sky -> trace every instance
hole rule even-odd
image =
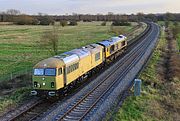
[[[176,13],[180,13],[180,0],[0,0],[0,12],[5,11],[8,9],[15,9],[19,10],[23,13],[30,14],[44,13],[54,15],[62,15],[75,13],[80,14],[96,14],[98,13],[103,14],[107,14],[108,12],[112,12],[116,14],[129,14],[141,12],[146,13],[164,13],[169,12]]]

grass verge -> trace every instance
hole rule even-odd
[[[142,91],[141,96],[137,97],[128,97],[124,103],[122,107],[114,116],[113,120],[118,121],[122,120],[123,121],[137,121],[141,120],[144,121],[154,121],[158,120],[167,121],[178,121],[180,118],[180,111],[179,113],[180,107],[180,81],[178,77],[173,78],[173,80],[167,80],[162,78],[163,73],[164,73],[162,69],[162,63],[164,63],[163,57],[166,53],[165,54],[167,43],[167,42],[165,38],[165,33],[163,32],[162,31],[160,40],[158,46],[157,46],[149,63],[145,70],[142,72],[139,78],[143,80],[142,87]],[[170,59],[170,64],[173,69],[173,61],[171,60]],[[175,62],[177,62],[177,58],[173,58]]]

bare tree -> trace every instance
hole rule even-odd
[[[13,9],[9,9],[5,12],[9,15],[19,15],[20,13],[20,11],[18,10]]]
[[[47,50],[53,55],[57,55],[58,53],[58,49],[59,35],[58,28],[57,26],[53,26],[53,29],[50,31],[46,31],[43,33],[39,43],[40,48],[43,48]]]

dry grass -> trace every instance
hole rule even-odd
[[[178,78],[180,81],[180,58],[179,54],[175,53],[173,53],[170,60],[170,64],[171,70],[170,68],[172,76],[174,78]]]
[[[13,25],[13,22],[0,22],[0,25]]]

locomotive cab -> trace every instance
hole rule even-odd
[[[42,96],[44,95],[55,96],[56,94],[56,90],[60,89],[60,88],[64,87],[64,76],[63,74],[64,64],[60,61],[55,58],[50,58],[46,60],[44,60],[40,62],[36,65],[35,66],[33,70],[33,78],[32,76],[33,84],[33,91],[31,91],[31,94],[34,95],[38,95]]]

